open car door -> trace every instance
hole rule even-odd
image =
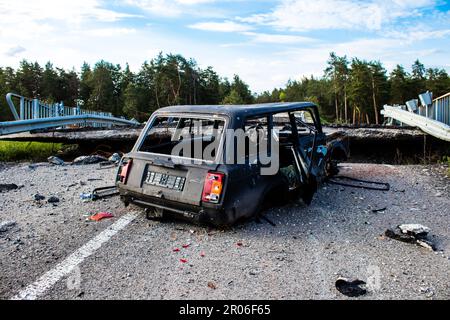
[[[326,139],[323,133],[318,114],[317,109],[310,109],[306,111],[293,112],[289,114],[292,130],[294,137],[294,143],[291,148],[295,162],[296,171],[300,182],[302,191],[300,194],[304,202],[309,205],[312,201],[314,195],[317,191],[319,183],[325,177],[325,169],[327,158],[328,150],[326,146]]]

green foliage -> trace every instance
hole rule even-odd
[[[397,65],[395,69],[391,72],[390,77],[390,101],[394,104],[401,104],[405,102],[407,98],[408,93],[408,80],[409,76],[404,69],[403,66]]]
[[[360,122],[381,122],[380,108],[385,104],[402,104],[411,99],[416,98],[419,93],[429,90],[437,97],[450,91],[450,78],[445,70],[425,67],[419,60],[415,61],[410,75],[402,66],[398,66],[388,75],[381,62],[351,59],[331,53],[322,77],[306,77],[296,80],[289,80],[284,88],[277,88],[254,95],[247,84],[236,74],[231,80],[219,76],[212,67],[200,68],[195,60],[187,59],[180,55],[160,53],[157,57],[143,63],[140,69],[134,74],[126,64],[124,68],[102,60],[92,66],[86,63],[82,65],[80,73],[55,67],[49,61],[43,68],[36,62],[22,61],[17,71],[8,67],[0,68],[0,121],[13,120],[4,96],[9,92],[14,92],[27,97],[36,98],[50,102],[63,102],[67,106],[74,106],[78,104],[88,109],[110,112],[118,116],[132,117],[144,122],[154,110],[165,106],[181,104],[239,104],[305,101],[309,100],[317,104],[323,117],[332,121],[341,123]]]
[[[418,94],[430,89],[436,98],[450,91],[450,79],[446,71],[442,69],[428,69],[417,59],[412,66],[412,73],[408,74],[402,66],[398,65],[388,77],[386,70],[380,61],[367,61],[354,58],[349,62],[346,56],[338,57],[335,53],[331,53],[322,78],[304,77],[299,80],[289,80],[285,88],[274,89],[271,94],[267,91],[256,97],[257,102],[274,102],[280,100],[279,92],[283,92],[287,95],[282,99],[288,102],[297,101],[311,101],[317,104],[323,117],[337,123],[379,123],[383,122],[380,110],[384,104],[402,104],[411,99],[417,99]]]
[[[62,144],[56,143],[25,142],[20,142],[0,141],[0,161],[5,162],[9,162],[26,160],[35,161],[45,161],[49,156],[53,155],[62,148]]]
[[[231,89],[230,93],[223,99],[222,104],[227,105],[238,105],[243,104],[245,103],[243,98],[241,97],[236,89]]]
[[[450,156],[444,156],[441,163],[448,166],[447,173],[447,174],[450,178]]]

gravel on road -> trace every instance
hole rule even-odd
[[[80,200],[80,193],[89,193],[94,188],[113,184],[115,168],[98,170],[98,165],[58,166],[43,164],[1,164],[0,169],[0,184],[15,184],[22,187],[0,193],[0,223],[6,223],[0,232],[0,299],[10,299],[49,271],[54,269],[70,255],[130,212],[137,212],[137,217],[41,295],[40,299],[450,299],[450,181],[443,166],[398,166],[374,164],[341,164],[342,175],[391,183],[392,189],[386,192],[364,190],[328,184],[322,186],[309,207],[300,202],[268,210],[265,214],[276,226],[263,221],[251,221],[223,230],[174,221],[159,222],[147,220],[143,211],[135,207],[124,208],[118,197],[93,202]],[[384,231],[402,224],[420,224],[430,228],[430,236],[438,250],[434,252],[418,246],[384,237]],[[341,277],[366,281],[367,293],[356,298],[350,298],[337,291],[335,284]],[[111,212],[115,217],[95,222],[87,218],[99,212]],[[53,197],[59,198],[59,202],[47,202]],[[36,194],[46,198],[36,201]]]

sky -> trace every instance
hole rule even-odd
[[[330,52],[368,60],[380,60],[389,71],[397,64],[403,64],[407,70],[418,57],[427,67],[438,67],[450,71],[450,1],[436,0],[263,0],[94,0],[0,0],[0,66],[17,67],[22,59],[37,61],[43,65],[50,60],[55,66],[78,70],[84,61],[93,64],[102,59],[124,66],[127,61],[133,71],[138,71],[143,62],[154,58],[159,52],[181,54],[187,58],[194,58],[203,69],[210,65],[222,76],[231,77],[236,73],[249,84],[252,91],[258,92],[284,86],[289,79],[299,79],[304,76],[322,76]]]

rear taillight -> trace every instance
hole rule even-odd
[[[119,176],[119,181],[124,184],[126,184],[128,179],[129,174],[132,166],[132,159],[127,159],[129,160],[124,160],[120,169]]]
[[[202,197],[202,201],[206,202],[215,203],[219,203],[223,188],[224,178],[224,174],[220,173],[211,173],[211,172],[207,174],[204,185],[203,190]]]

